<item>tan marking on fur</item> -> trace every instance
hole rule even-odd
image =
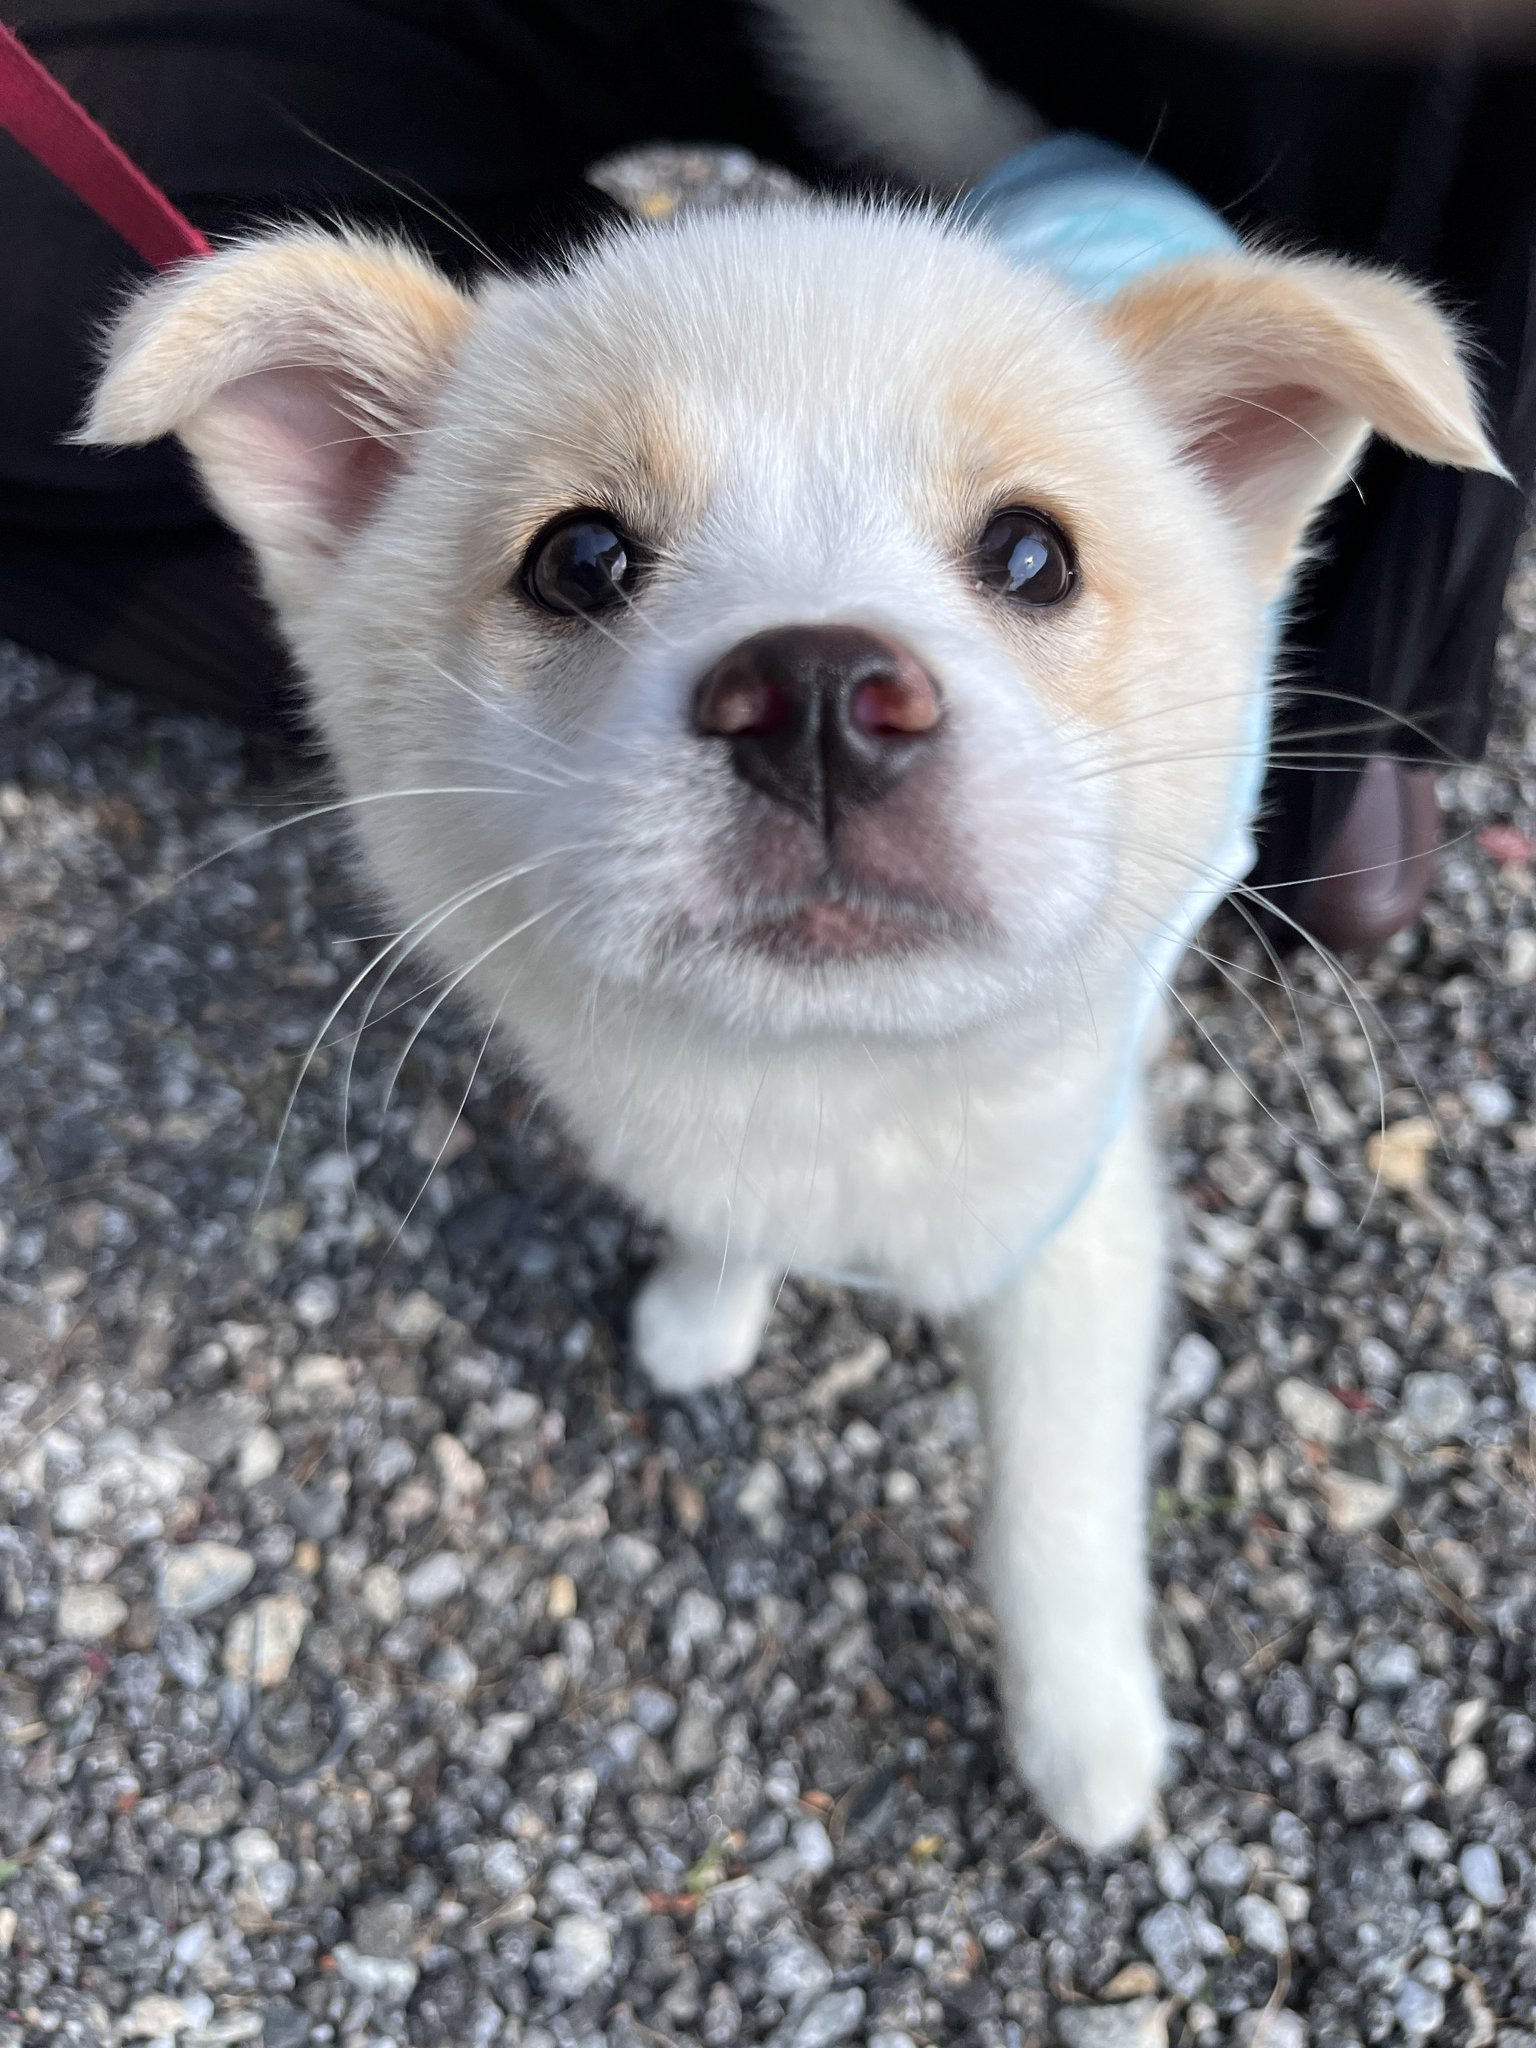
[[[1216,448],[1222,411],[1247,404],[1283,420],[1287,402],[1304,399],[1311,424],[1297,423],[1288,477],[1278,475],[1268,498],[1257,488],[1248,503],[1255,567],[1272,584],[1293,558],[1308,518],[1346,475],[1365,433],[1374,432],[1431,461],[1503,474],[1478,419],[1455,328],[1422,291],[1396,276],[1359,270],[1331,259],[1291,260],[1236,256],[1194,260],[1155,271],[1118,294],[1101,312],[1101,325],[1132,362],[1167,419],[1193,449],[1204,431]]]
[[[337,368],[354,377],[365,397],[386,407],[419,390],[425,376],[459,342],[472,316],[471,303],[428,264],[403,246],[302,230],[248,244],[179,266],[135,299],[110,336],[106,370],[79,438],[85,442],[130,445],[178,430],[226,384],[243,375],[294,363]]]
[[[699,520],[708,494],[709,480],[672,395],[659,384],[628,392],[621,407],[595,399],[558,405],[539,440],[510,444],[500,486],[505,512],[488,525],[486,551],[474,574],[480,600],[495,594],[520,563],[533,537],[562,513],[588,508],[611,512],[649,551],[664,552]]]
[[[1080,578],[1073,596],[1061,607],[1037,611],[1002,599],[987,599],[998,629],[1020,652],[1025,670],[1048,698],[1098,727],[1109,726],[1124,716],[1136,679],[1125,659],[1126,647],[1150,594],[1140,586],[1139,563],[1128,558],[1123,523],[1103,516],[1098,506],[1115,506],[1120,479],[1099,442],[1020,404],[1016,398],[960,386],[950,395],[943,417],[946,430],[943,457],[931,480],[947,546],[961,559],[992,513],[1014,505],[1041,511],[1059,525],[1072,543]]]

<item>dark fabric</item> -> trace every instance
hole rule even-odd
[[[475,0],[43,0],[22,7],[0,0],[0,16],[197,225],[212,235],[275,218],[321,216],[403,228],[449,269],[466,275],[482,265],[481,248],[514,265],[555,251],[612,210],[581,178],[586,165],[609,150],[654,136],[721,137],[785,160],[798,146],[752,77],[738,22],[710,0],[544,0],[520,7]],[[128,685],[260,723],[272,719],[291,689],[287,666],[240,551],[212,517],[174,445],[110,454],[62,445],[83,407],[102,319],[145,270],[111,233],[5,136],[0,134],[0,220],[7,287],[0,301],[0,634]]]
[[[474,239],[514,263],[557,247],[606,211],[580,178],[593,159],[643,139],[726,140],[814,176],[790,116],[753,63],[741,0],[103,0],[0,0],[0,13],[197,224],[213,234],[256,220],[322,213],[405,227],[451,268],[472,272],[479,260],[464,238],[389,184],[462,218]],[[1096,0],[1067,0],[1028,14],[984,0],[921,0],[1055,125],[1088,130],[1148,155],[1245,226],[1281,243],[1402,263],[1464,310],[1485,362],[1499,447],[1522,482],[1536,473],[1536,353],[1532,347],[1532,228],[1536,218],[1536,66],[1480,66],[1453,51],[1437,66],[1312,62],[1151,24]],[[238,550],[205,510],[174,447],[109,456],[59,445],[82,405],[100,318],[141,270],[113,236],[0,136],[0,211],[8,286],[0,307],[0,633],[135,687],[264,720],[284,699],[286,668]],[[1286,658],[1301,688],[1360,697],[1412,721],[1376,742],[1389,752],[1477,754],[1490,718],[1492,649],[1523,502],[1512,486],[1456,477],[1378,450],[1332,514],[1323,565],[1309,577]],[[1351,774],[1279,769],[1270,782],[1261,874],[1273,880],[1314,872],[1350,796]],[[1318,732],[1367,714],[1303,694],[1286,726]]]
[[[255,727],[302,732],[299,704],[286,657],[276,637],[246,548],[220,525],[204,520],[168,528],[119,526],[52,531],[0,524],[0,635],[98,676],[188,709],[234,717]]]

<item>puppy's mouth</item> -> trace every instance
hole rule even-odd
[[[803,966],[910,956],[934,951],[961,938],[978,936],[975,918],[944,906],[903,897],[847,893],[829,885],[772,906],[747,911],[727,935],[732,948]]]

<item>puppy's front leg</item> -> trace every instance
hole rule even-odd
[[[1164,1755],[1165,1727],[1147,1634],[1149,1599],[1145,1568],[1144,1412],[1156,1353],[1162,1286],[1161,1196],[1139,1104],[1114,1140],[1087,1195],[1025,1273],[979,1312],[973,1326],[993,1467],[986,1563],[1001,1639],[1001,1678],[1013,1747],[1023,1775],[1054,1822],[1090,1851],[1112,1848],[1135,1835],[1154,1801]]]
[[[663,1392],[686,1393],[738,1377],[755,1359],[772,1304],[774,1276],[769,1268],[683,1245],[666,1258],[648,1278],[633,1304],[631,1336],[636,1355],[655,1386]]]

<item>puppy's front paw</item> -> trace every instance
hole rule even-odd
[[[749,1367],[756,1356],[771,1306],[771,1277],[760,1268],[722,1267],[720,1262],[680,1256],[661,1264],[641,1289],[632,1310],[631,1341],[637,1357],[658,1391],[685,1394],[734,1379]]]
[[[1142,1829],[1154,1806],[1166,1756],[1166,1726],[1154,1665],[1145,1655],[1108,1668],[1103,1662],[1070,1674],[1058,1672],[1013,1688],[1008,1722],[1018,1768],[1049,1819],[1066,1835],[1090,1853],[1104,1853],[1124,1846]]]

